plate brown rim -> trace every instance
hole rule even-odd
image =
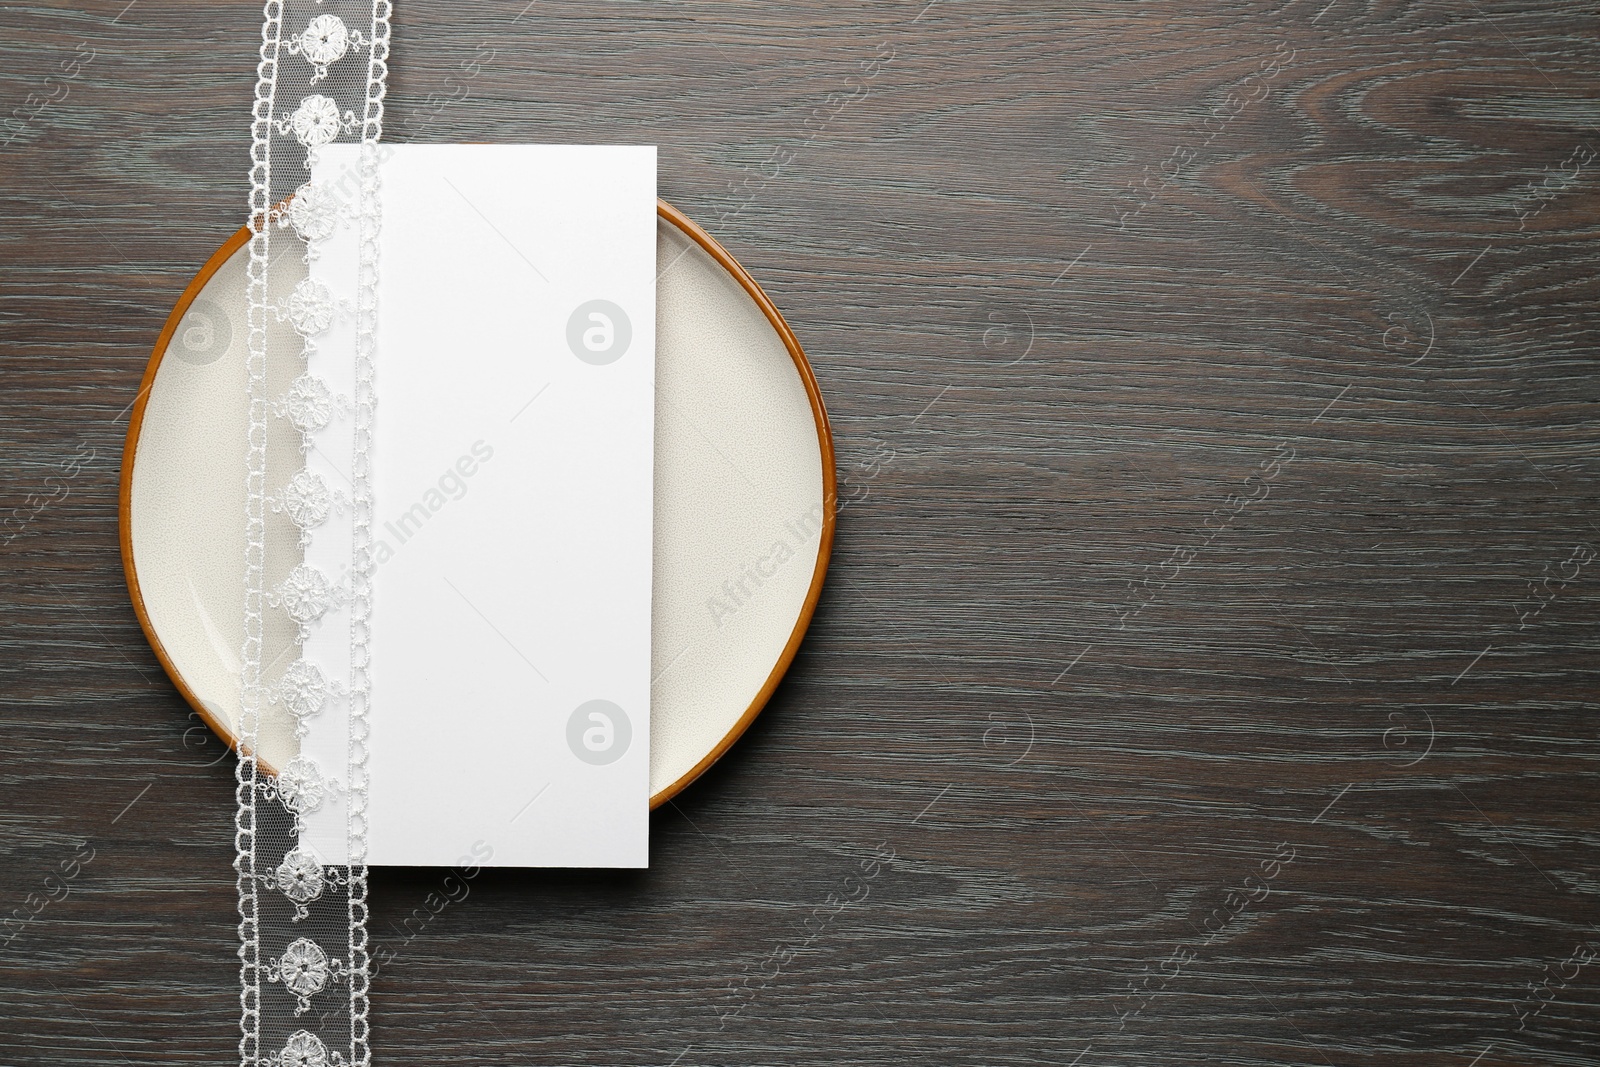
[[[651,797],[652,810],[669,801],[714,765],[739,739],[767,704],[795,657],[819,601],[830,558],[837,517],[835,457],[831,428],[815,375],[794,334],[763,289],[719,242],[675,207],[658,198],[658,215],[683,232],[735,279],[758,306],[788,350],[806,390],[816,426],[821,455],[823,482],[823,523],[813,576],[794,628],[770,674],[746,710],[708,754],[684,774]],[[170,342],[195,299],[220,269],[251,238],[248,225],[235,233],[210,257],[184,289],[159,334],[132,407],[124,449],[119,488],[119,540],[125,577],[138,623],[162,667],[185,700],[219,738],[237,751],[237,738],[186,683],[155,630],[143,599],[133,557],[131,510],[132,475],[148,397]]]

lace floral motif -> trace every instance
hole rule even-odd
[[[288,853],[275,871],[275,884],[291,901],[301,905],[315,900],[321,896],[325,883],[322,865],[307,853],[297,849]]]
[[[287,615],[300,626],[302,633],[308,633],[309,624],[321,618],[340,597],[325,575],[314,567],[302,563],[293,569],[268,600],[275,607],[282,607]]]
[[[276,782],[278,795],[289,810],[298,816],[317,810],[321,805],[326,789],[326,784],[320,770],[315,762],[306,757],[296,756],[277,775]]]
[[[263,1067],[344,1067],[346,1061],[342,1054],[330,1051],[319,1038],[307,1031],[301,1030],[291,1034],[281,1052],[262,1058]]]
[[[296,331],[308,338],[326,329],[331,322],[335,311],[335,301],[328,287],[315,279],[308,277],[301,280],[290,295],[284,312]]]
[[[286,669],[274,693],[274,702],[281,702],[296,719],[295,735],[304,738],[309,732],[308,720],[322,709],[332,688],[320,669],[314,664],[301,658]]]
[[[336,197],[322,191],[320,187],[307,183],[299,188],[280,219],[280,225],[289,225],[302,240],[310,243],[328,238],[335,230],[340,214],[340,203]]]
[[[309,149],[313,150],[334,141],[343,130],[355,127],[357,120],[353,111],[346,110],[341,116],[337,103],[329,97],[319,94],[312,94],[303,98],[299,105],[289,118],[278,122],[280,132],[293,134],[298,142]]]
[[[301,375],[294,380],[288,392],[278,405],[280,414],[287,416],[297,430],[304,434],[312,433],[326,425],[332,415],[332,396],[321,379],[308,375]]]
[[[303,1015],[310,1007],[310,998],[324,989],[330,981],[339,979],[344,971],[342,961],[329,959],[326,953],[314,942],[306,938],[299,938],[288,945],[281,957],[269,962],[269,982],[281,982],[297,999],[296,1015]]]
[[[340,17],[326,14],[314,17],[299,36],[291,39],[287,47],[289,53],[302,55],[315,68],[310,83],[314,84],[327,76],[329,66],[343,57],[352,44],[360,48],[367,42],[359,31],[352,33]]]
[[[317,763],[307,756],[295,756],[262,788],[262,796],[268,799],[277,799],[295,818],[295,834],[305,832],[305,816],[320,809],[328,792],[343,793],[347,790],[339,780],[326,778]]]
[[[295,905],[296,913],[292,921],[298,922],[309,916],[307,905],[319,899],[328,885],[341,885],[345,881],[335,868],[326,868],[312,855],[297,848],[287,853],[269,880]]]
[[[342,511],[346,502],[344,495],[329,488],[325,480],[314,471],[303,469],[294,475],[286,486],[267,501],[274,512],[284,512],[293,524],[302,531],[300,543],[303,548],[310,543],[309,531],[325,522],[334,510]]]
[[[327,425],[332,416],[336,400],[321,379],[309,374],[302,374],[292,382],[288,391],[274,406],[275,413],[288,418],[292,425],[306,437]]]

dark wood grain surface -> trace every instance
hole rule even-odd
[[[1600,86],[1594,6],[1572,2],[1181,4],[570,2],[398,4],[388,129],[393,140],[659,142],[663,194],[729,245],[782,307],[813,361],[834,418],[845,501],[827,593],[789,680],[732,755],[653,820],[653,868],[640,874],[483,873],[466,899],[430,915],[438,872],[379,872],[374,936],[395,955],[375,985],[375,1044],[384,1063],[658,1065],[1575,1064],[1600,1062],[1600,728],[1595,689],[1600,616]],[[115,494],[127,410],[160,325],[188,278],[243,217],[244,133],[260,12],[250,4],[99,0],[0,7],[0,258],[0,777],[0,914],[44,908],[0,950],[0,1065],[219,1063],[232,1057],[237,1023],[230,764],[160,672],[128,605],[117,549]]]

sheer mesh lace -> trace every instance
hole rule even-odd
[[[248,300],[245,610],[237,777],[236,852],[240,947],[241,1065],[253,1067],[368,1067],[369,1061],[366,812],[373,505],[371,478],[378,226],[378,155],[389,49],[389,0],[270,0],[265,4],[251,127]],[[341,766],[325,767],[304,752],[273,769],[257,758],[262,715],[269,706],[293,717],[296,738],[319,737],[318,753],[344,752]],[[353,189],[311,179],[317,153],[341,141],[360,145]],[[306,838],[308,817],[342,808],[345,826],[341,863],[329,862]],[[300,653],[283,665],[263,663],[264,633],[288,625]],[[288,453],[269,447],[278,420],[300,438],[299,464],[268,461]],[[355,237],[356,256],[332,267],[320,252],[341,230]],[[297,255],[276,254],[273,242],[290,244]]]

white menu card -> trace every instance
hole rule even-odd
[[[374,475],[376,568],[372,631],[369,862],[384,865],[590,866],[647,867],[655,319],[656,153],[654,146],[399,145],[382,150]],[[332,863],[345,860],[345,808],[336,795],[308,819],[304,842]],[[345,723],[338,713],[319,716],[301,750],[325,767],[344,767]],[[327,242],[311,271],[346,269],[358,253],[353,220]],[[312,178],[334,184],[356,171],[356,148],[322,148]],[[317,633],[332,651],[349,633]]]

